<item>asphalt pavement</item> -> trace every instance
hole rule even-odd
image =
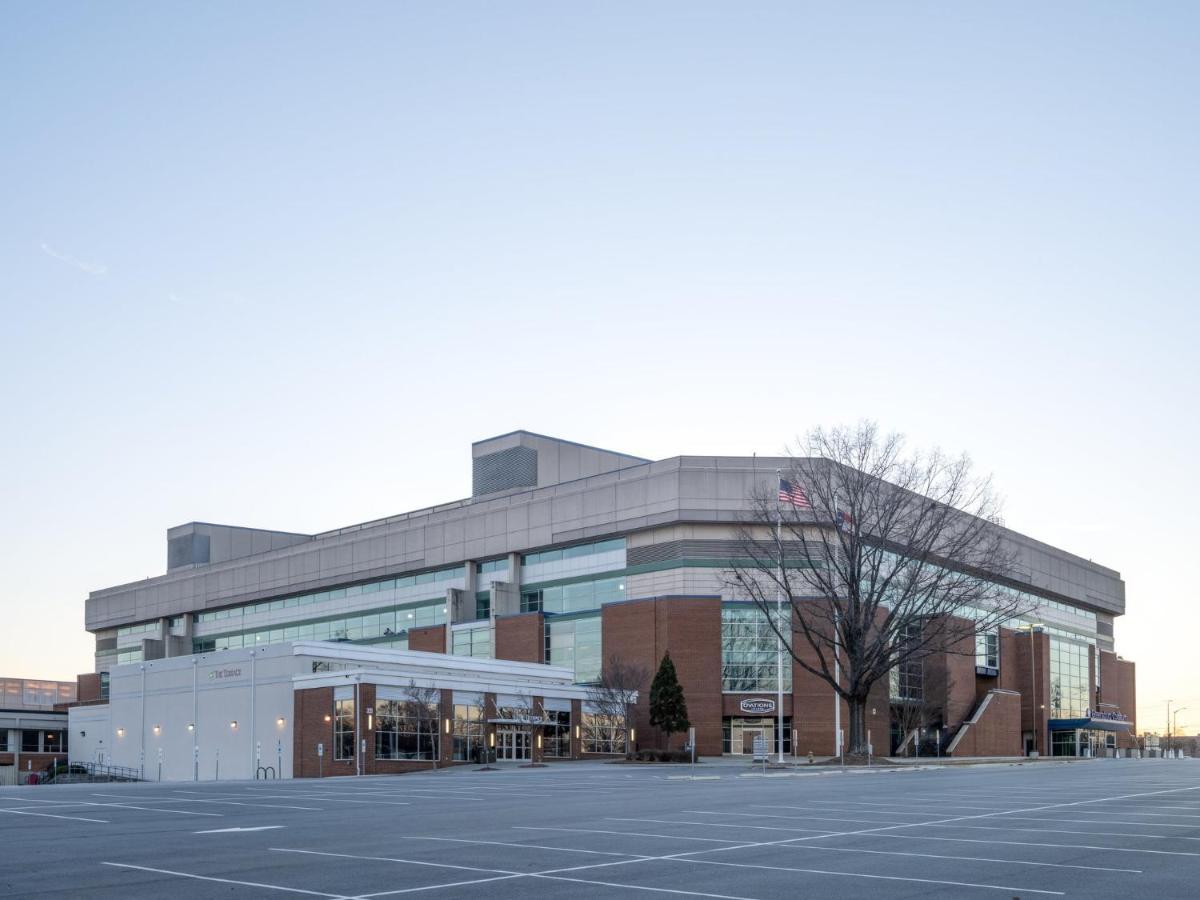
[[[689,767],[582,762],[483,771],[470,767],[400,776],[264,782],[93,784],[0,788],[0,896],[118,898],[282,897],[371,898],[399,895],[581,898],[667,895],[758,900],[779,898],[1148,897],[1200,897],[1200,760],[1102,760],[1080,762],[851,770],[817,767],[764,772],[740,762]]]

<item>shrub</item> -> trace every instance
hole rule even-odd
[[[638,750],[633,757],[636,761],[645,762],[678,763],[686,763],[691,762],[692,758],[690,751],[678,750],[664,750],[647,748]]]

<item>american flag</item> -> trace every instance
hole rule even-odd
[[[798,507],[807,508],[811,508],[811,504],[803,488],[799,485],[784,479],[780,479],[779,484],[778,500],[782,502],[786,502]]]

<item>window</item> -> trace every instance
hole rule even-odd
[[[43,732],[43,751],[47,753],[63,753],[67,751],[67,730],[53,730]]]
[[[997,631],[987,633],[977,633],[975,639],[976,667],[994,670],[992,674],[999,670],[999,635]]]
[[[491,612],[490,591],[483,591],[476,594],[476,608],[475,617],[477,620],[489,618]]]
[[[491,627],[485,624],[481,627],[457,628],[452,631],[452,655],[479,658],[491,658],[492,654]]]
[[[497,572],[507,572],[508,564],[506,557],[476,564],[476,570],[477,574],[487,574]]]
[[[543,718],[543,756],[557,758],[569,758],[571,754],[570,739],[570,711],[544,711]]]
[[[27,730],[21,731],[21,752],[26,753],[35,753],[40,752],[41,748],[40,742],[41,732],[37,730]]]
[[[353,699],[340,699],[335,701],[334,756],[335,760],[350,760],[355,758],[356,725],[355,718],[355,705]]]
[[[0,728],[0,752],[9,752],[9,732],[7,728]]]
[[[142,661],[143,656],[141,648],[134,650],[122,651],[117,654],[117,661],[118,665],[122,665]]]
[[[603,553],[625,551],[626,543],[624,538],[609,540],[528,554],[522,556],[521,561],[522,566],[530,566]]]
[[[889,672],[889,689],[891,701],[920,701],[924,699],[923,686],[923,666],[920,659],[900,663]],[[923,629],[921,623],[910,623],[899,628],[898,641],[902,643],[908,643],[920,640]]]
[[[436,752],[439,720],[438,708],[435,704],[412,700],[385,700],[379,702],[376,713],[376,758],[386,760],[434,760]]]
[[[740,604],[723,606],[721,612],[722,691],[729,692],[777,691],[778,637],[766,614],[754,606]],[[791,656],[785,651],[783,655],[783,691],[790,691],[792,682]],[[790,616],[790,610],[784,610],[784,616]]]
[[[604,715],[596,713],[583,713],[582,727],[583,753],[598,753],[617,754],[626,752],[626,735],[621,717]]]
[[[576,683],[590,683],[599,679],[601,670],[601,620],[598,615],[584,618],[563,620],[550,619],[545,622],[545,663],[574,669]]]
[[[105,671],[100,673],[100,699],[105,700],[109,700],[110,678],[109,672]]]
[[[117,633],[118,638],[154,632],[158,630],[158,622],[156,621],[141,623],[135,625],[125,626],[118,628]]]
[[[432,572],[386,579],[301,595],[262,601],[229,608],[193,614],[193,622],[200,623],[223,620],[299,606],[324,603],[328,601],[370,593],[401,590],[419,585],[432,584],[463,577],[463,569],[459,566],[453,566]],[[157,623],[149,623],[148,628],[153,629]]]
[[[604,604],[625,599],[625,577],[611,577],[527,590],[522,592],[521,608],[523,612],[540,611],[556,614],[582,612],[600,608]]]
[[[1051,635],[1050,648],[1050,688],[1051,718],[1078,718],[1084,716],[1090,705],[1089,678],[1089,656],[1087,644],[1069,640],[1063,640]]]
[[[465,704],[456,704],[454,708],[453,729],[453,760],[460,761],[482,762],[485,732],[484,711],[480,706]]]
[[[386,640],[398,635],[406,638],[408,629],[412,628],[446,623],[447,611],[444,599],[437,599],[373,610],[340,618],[293,622],[284,627],[254,630],[194,638],[192,643],[193,653],[199,653],[259,646],[294,640],[370,641]]]

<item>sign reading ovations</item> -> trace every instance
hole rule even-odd
[[[776,709],[776,700],[765,698],[747,698],[741,700],[739,704],[739,708],[741,712],[749,714],[762,715],[774,713]]]

